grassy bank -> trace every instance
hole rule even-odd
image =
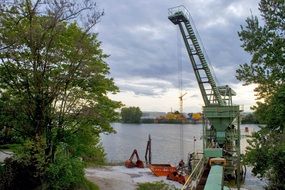
[[[85,181],[83,185],[83,188],[84,190],[100,190],[98,186],[90,181],[86,179],[85,180]],[[78,188],[81,190],[82,188]]]
[[[169,185],[165,183],[162,181],[158,182],[151,182],[143,183],[139,183],[138,186],[137,190],[179,190],[172,185]]]

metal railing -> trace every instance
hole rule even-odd
[[[197,186],[200,178],[203,172],[204,166],[204,159],[203,154],[202,156],[198,162],[195,166],[192,172],[181,189],[182,190],[191,190]]]
[[[185,6],[181,5],[174,7],[168,9],[168,16],[170,16],[174,15],[179,12],[179,13],[183,13],[184,16],[189,19],[190,18],[191,18],[190,12],[187,10]]]
[[[182,13],[189,21],[190,22],[195,35],[200,45],[200,47],[208,64],[208,66],[213,76],[215,81],[216,81],[218,87],[219,82],[216,76],[212,65],[204,47],[203,42],[201,39],[194,22],[190,13],[186,8],[185,6],[181,5],[174,7],[168,9],[168,16],[171,16],[176,14],[179,13],[181,14]]]

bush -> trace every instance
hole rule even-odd
[[[4,162],[5,166],[2,166],[0,177],[0,189],[18,190],[25,189],[34,189],[38,186],[39,186],[41,181],[40,180],[39,176],[35,175],[37,171],[35,166],[31,164],[26,164],[14,158],[6,158]]]
[[[77,186],[84,183],[84,165],[82,161],[80,159],[76,158],[69,157],[62,154],[61,155],[57,155],[56,161],[49,166],[46,173],[48,188],[48,189],[55,190],[76,189]]]
[[[84,167],[85,167],[83,159],[70,153],[68,148],[61,143],[56,152],[54,162],[47,162],[44,158],[45,150],[41,140],[36,141],[38,142],[27,141],[20,147],[16,150],[13,157],[5,159],[4,165],[0,167],[0,189],[19,190],[27,189],[31,190],[36,189],[61,190],[83,189],[90,190],[98,189],[98,187],[87,181],[84,177]]]
[[[164,181],[161,181],[157,182],[153,182],[141,183],[137,184],[140,186],[136,189],[139,190],[177,190],[174,185],[169,185],[163,182]]]
[[[0,177],[0,189],[18,190],[23,189],[34,189],[39,186],[42,182],[44,176],[46,163],[44,157],[44,150],[43,141],[41,140],[33,141],[27,140],[20,146],[16,146],[14,150],[14,156],[4,159],[4,166],[2,166]]]

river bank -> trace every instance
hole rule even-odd
[[[149,168],[126,168],[123,166],[105,166],[98,168],[87,168],[85,171],[85,175],[88,180],[98,185],[101,190],[116,190],[120,189],[129,190],[135,190],[138,188],[138,184],[141,183],[152,182],[156,182],[163,181],[164,183],[179,189],[183,186],[177,182],[171,181],[166,179],[166,177],[157,177],[153,175]],[[241,190],[264,190],[265,182],[257,179],[256,177],[251,174],[251,168],[248,168],[248,173],[246,174],[246,178],[245,182],[242,186]],[[230,189],[235,190],[235,187]]]
[[[140,169],[135,168],[129,169],[122,166],[125,160],[128,159],[131,153],[134,148],[138,149],[141,159],[143,159],[144,152],[148,135],[151,133],[153,145],[153,163],[171,163],[176,165],[179,161],[180,157],[180,144],[181,140],[180,131],[183,130],[183,147],[184,155],[187,159],[187,152],[194,151],[202,151],[202,145],[201,141],[202,131],[202,126],[198,124],[196,125],[186,124],[188,125],[150,124],[132,125],[112,124],[117,133],[116,134],[106,135],[102,136],[102,144],[106,151],[108,162],[114,162],[121,163],[121,166],[106,166],[98,168],[86,168],[85,173],[86,178],[99,186],[101,190],[124,189],[129,190],[136,189],[138,183],[150,182],[163,180],[168,184],[179,186],[181,184],[167,180],[165,177],[155,177],[148,168]],[[262,190],[265,183],[252,176],[250,167],[247,172],[246,180],[243,189],[246,190]],[[246,140],[246,136],[258,129],[257,125],[241,125],[242,138],[241,141],[243,154],[247,145]],[[0,159],[4,160],[10,153],[6,151],[0,153]],[[248,127],[249,132],[245,134],[245,127]],[[195,136],[196,141],[193,140]]]
[[[131,124],[113,123],[112,126],[117,132],[116,134],[102,135],[102,144],[107,154],[107,159],[109,163],[124,163],[125,160],[129,159],[131,153],[133,149],[137,149],[141,159],[143,160],[149,133],[151,134],[152,142],[152,163],[161,163],[177,165],[181,158],[187,160],[188,152],[202,152],[203,148],[202,141],[202,137],[203,133],[201,124],[186,124],[182,125],[178,124]],[[247,139],[251,134],[251,133],[259,130],[257,125],[251,124],[247,124],[245,125],[241,125],[241,151],[243,155],[245,152],[246,146],[248,146]],[[262,190],[265,182],[261,181],[251,174],[251,169],[248,167],[246,179],[243,188],[247,190]],[[96,174],[96,169],[94,169],[94,170]],[[104,179],[107,181],[110,179]],[[122,173],[127,173],[123,171]],[[135,181],[132,177],[131,179]]]
[[[103,166],[105,167],[97,168],[87,168],[85,171],[86,178],[90,181],[95,183],[99,186],[100,190],[119,190],[117,189],[133,190],[137,189],[138,185],[138,183],[153,182],[157,182],[162,181],[167,184],[173,186],[177,187],[175,188],[181,189],[182,185],[176,182],[171,181],[166,179],[166,177],[157,177],[152,174],[149,168],[126,168],[123,166]]]

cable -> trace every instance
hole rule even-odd
[[[177,57],[178,73],[178,77],[179,95],[180,114],[183,114],[183,107],[181,100],[182,102],[182,91],[183,87],[182,74],[182,54],[181,41],[181,37],[180,33],[179,28],[176,29],[177,33]],[[184,158],[184,141],[183,136],[184,130],[183,132],[183,127],[182,120],[179,129],[180,127],[180,156],[182,161]]]

